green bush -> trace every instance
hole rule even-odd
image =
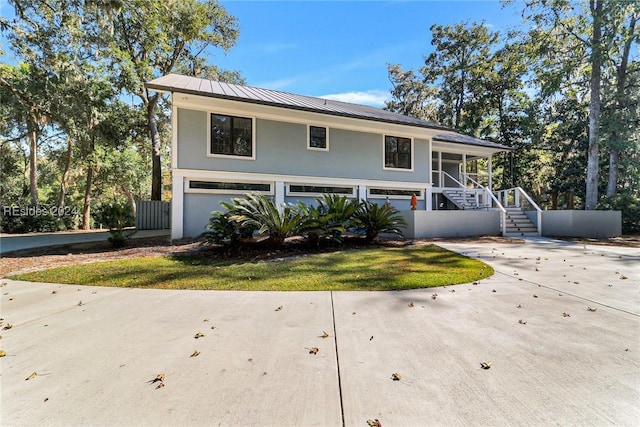
[[[622,193],[604,199],[598,208],[605,210],[617,210],[621,211],[622,223],[622,234],[640,234],[640,200],[628,193]]]
[[[364,232],[366,241],[370,243],[381,233],[388,233],[397,235],[402,237],[403,235],[399,227],[407,225],[405,221],[400,214],[398,210],[385,204],[380,205],[367,201],[362,201],[354,217],[355,225]]]
[[[125,246],[128,239],[138,231],[130,228],[135,225],[135,221],[131,209],[128,204],[114,203],[109,205],[103,205],[98,209],[97,218],[99,222],[108,228],[111,235],[109,241],[113,247],[118,248]]]

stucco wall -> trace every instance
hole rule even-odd
[[[220,204],[220,201],[228,201],[235,196],[188,193],[184,195],[183,235],[185,237],[196,237],[205,231],[205,226],[208,224],[212,211],[226,211]]]
[[[487,235],[497,235],[501,234],[500,223],[500,212],[496,210],[480,211],[464,211],[460,210],[442,211],[405,211],[401,213],[408,225],[404,234],[406,238],[413,239],[440,237],[461,237]]]
[[[567,210],[549,210],[542,212],[542,232],[543,236],[603,238],[621,236],[621,211],[589,211]]]
[[[207,137],[207,112],[179,108],[178,113],[178,168],[223,171],[232,171],[254,173],[267,173],[293,175],[374,180],[417,182],[430,182],[428,140],[414,139],[413,172],[387,170],[383,170],[383,135],[379,134],[329,128],[329,151],[307,150],[307,125],[260,119],[256,120],[256,137],[255,160],[207,157],[208,144]]]

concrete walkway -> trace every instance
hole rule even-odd
[[[479,258],[495,267],[496,275],[479,283],[403,292],[263,292],[173,291],[90,287],[5,281],[1,298],[3,323],[13,328],[1,331],[0,346],[8,355],[0,360],[2,393],[0,425],[90,425],[365,426],[368,419],[377,419],[385,426],[458,426],[640,425],[640,251],[636,249],[578,245],[535,238],[524,244],[442,244],[447,248]],[[163,387],[149,381],[164,373]],[[491,362],[491,369],[480,369],[480,362]],[[402,376],[398,382],[390,379],[395,372]]]
[[[110,233],[106,230],[96,230],[84,231],[77,230],[73,231],[42,233],[17,234],[0,234],[0,255],[18,250],[49,246],[89,242],[106,241],[110,237]],[[140,238],[160,236],[170,236],[170,230],[139,230],[132,238]]]

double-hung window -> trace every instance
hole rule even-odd
[[[250,118],[225,115],[212,113],[210,116],[210,148],[209,153],[213,155],[236,156],[249,158],[253,158],[253,120]]]
[[[329,148],[328,143],[328,128],[319,126],[308,125],[308,149],[317,150],[321,150],[328,151]]]
[[[403,169],[412,170],[412,142],[411,138],[392,136],[384,136],[384,165],[385,169]]]

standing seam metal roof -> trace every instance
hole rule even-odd
[[[353,118],[404,125],[437,130],[447,131],[447,133],[435,135],[434,139],[445,142],[466,144],[502,150],[511,150],[511,148],[492,142],[457,133],[452,129],[436,123],[415,118],[368,106],[361,105],[295,94],[273,90],[214,81],[188,76],[170,74],[145,83],[148,89],[162,91],[197,95],[216,98],[235,100],[259,104]]]

